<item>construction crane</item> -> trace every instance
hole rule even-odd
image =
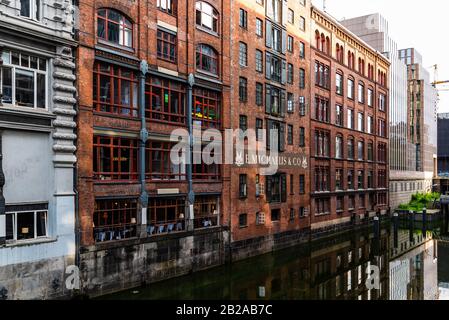
[[[449,80],[446,80],[442,81],[438,80],[438,65],[436,64],[431,67],[434,69],[434,81],[430,84],[432,84],[432,86],[436,88],[438,85],[447,84],[449,83]],[[439,91],[449,91],[449,88],[443,88],[441,89],[436,89]]]

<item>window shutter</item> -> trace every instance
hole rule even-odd
[[[287,200],[287,179],[286,174],[282,174],[281,177],[281,202],[286,202]]]
[[[267,19],[266,24],[265,34],[266,40],[266,45],[268,48],[272,48],[272,25],[271,21],[268,21]]]
[[[281,78],[281,82],[282,84],[286,84],[287,78],[287,64],[285,60],[282,60],[282,65]]]
[[[266,96],[265,100],[266,108],[266,112],[267,114],[271,114],[271,87],[268,85],[266,85]]]
[[[266,74],[266,79],[271,79],[271,55],[270,53],[266,53],[266,57],[265,61],[266,65],[266,69],[265,76]]]
[[[286,126],[285,124],[281,124],[280,126],[279,139],[279,150],[280,152],[284,152],[285,150],[285,126]]]
[[[282,30],[282,53],[285,54],[287,50],[287,32],[286,30]]]
[[[283,89],[280,93],[280,113],[281,117],[284,117],[285,115],[286,110],[287,106],[287,100],[286,93]]]
[[[271,188],[272,186],[272,182],[271,184],[272,177],[270,176],[266,176],[266,198],[267,202],[271,202],[272,192]]]

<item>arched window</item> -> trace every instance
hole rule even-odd
[[[331,49],[330,42],[330,38],[328,37],[326,37],[326,46],[325,51],[326,49],[325,53],[327,54],[330,54]]]
[[[115,10],[111,9],[99,9],[97,13],[97,34],[98,38],[112,43],[127,47],[132,47],[133,39],[133,27],[132,22],[128,19],[121,13]]]
[[[217,75],[218,75],[218,55],[214,48],[204,44],[199,44],[196,49],[196,63],[197,69]]]
[[[337,134],[335,144],[336,142],[335,151],[335,157],[338,159],[343,159],[343,137],[341,134]]]
[[[205,28],[214,32],[218,32],[218,23],[219,15],[217,10],[215,9],[209,4],[205,2],[196,2],[196,24],[201,27]]]
[[[347,57],[348,63],[348,68],[351,68],[351,53],[352,52],[348,51],[348,59]]]
[[[315,35],[315,39],[316,43],[315,44],[317,50],[320,50],[320,34],[318,30],[316,30]]]
[[[326,40],[324,34],[321,34],[321,45],[320,50],[321,52],[325,52]]]

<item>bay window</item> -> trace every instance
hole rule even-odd
[[[271,203],[278,202],[287,202],[287,178],[286,174],[282,173],[278,173],[272,176],[266,176],[266,194],[267,202]]]
[[[94,64],[93,87],[93,109],[98,112],[110,113],[122,116],[131,117],[137,117],[138,113],[138,78],[135,72],[125,68],[101,62],[97,62]]]
[[[185,108],[185,88],[183,84],[165,79],[156,77],[147,78],[145,91],[146,97],[146,111],[145,109],[146,118],[150,121],[162,122],[180,124],[185,124],[186,119]]]
[[[111,9],[99,9],[97,13],[97,37],[102,40],[118,45],[126,47],[133,47],[133,27],[132,22],[121,13],[115,10]]]
[[[138,146],[138,140],[118,137],[94,136],[93,153],[93,163],[94,179],[103,181],[120,180],[137,180],[138,178],[137,162]]]
[[[96,242],[101,242],[126,239],[136,237],[137,233],[137,199],[122,199],[100,200],[97,199],[95,203],[95,207],[93,216],[94,238]]]
[[[47,60],[36,56],[21,52],[4,50],[2,54],[3,65],[0,71],[0,83],[2,86],[2,103],[14,106],[35,109],[47,109]]]
[[[48,213],[46,210],[44,211],[6,212],[6,241],[18,241],[38,239],[47,237],[48,227]]]

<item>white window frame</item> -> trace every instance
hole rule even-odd
[[[12,243],[17,242],[36,241],[34,240],[44,239],[49,237],[48,226],[49,223],[48,218],[48,210],[27,210],[23,211],[6,212],[6,215],[12,215],[13,217],[13,239],[11,240],[12,239],[7,240],[7,242]],[[17,216],[22,213],[30,213],[31,211],[34,215],[34,223],[33,221],[34,229],[34,238],[30,239],[18,240],[17,220]],[[45,235],[43,236],[37,236],[37,217],[38,213],[45,213],[46,217],[45,222]],[[5,223],[5,228],[6,226],[6,221]]]
[[[12,50],[3,50],[3,58],[7,54],[9,54],[9,59],[8,63],[5,63],[5,59],[1,69],[0,70],[0,85],[3,87],[3,74],[5,69],[11,69],[11,88],[12,92],[11,99],[11,103],[3,102],[3,105],[11,106],[15,108],[20,108],[26,110],[48,110],[48,92],[49,88],[48,83],[48,69],[49,63],[48,59],[38,56],[24,52],[18,51],[19,55],[19,63],[21,62],[21,58],[22,54],[28,55],[29,57],[33,56],[39,59],[37,63],[38,67],[36,69],[19,65],[12,64]],[[33,73],[34,80],[33,107],[20,106],[16,104],[16,69],[31,72]],[[37,108],[37,75],[41,74],[45,75],[45,108]],[[39,61],[40,59],[45,60],[45,71],[39,69]],[[3,88],[2,87],[1,90],[3,94]]]
[[[30,16],[23,16],[20,14],[22,3],[22,2],[23,1],[19,0],[19,16],[25,18],[30,19],[36,21],[40,21],[41,19],[42,14],[41,5],[41,0],[29,0],[29,4]]]

